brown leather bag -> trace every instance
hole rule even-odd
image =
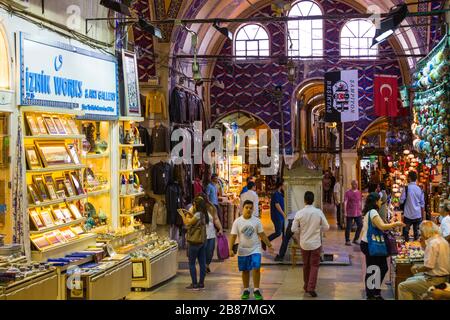
[[[200,216],[201,217],[195,224],[190,226],[187,230],[186,239],[189,244],[196,245],[203,244],[205,243],[207,239],[206,230],[206,224],[205,217],[203,213],[201,213]]]

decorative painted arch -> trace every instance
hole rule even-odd
[[[0,22],[0,89],[10,89],[11,85],[10,69],[9,60],[10,62],[9,55],[9,49],[8,40],[4,29],[2,24]]]

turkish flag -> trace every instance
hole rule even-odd
[[[385,116],[394,117],[398,116],[399,111],[398,108],[398,86],[397,77],[386,75],[376,75],[374,78],[374,100],[375,114],[378,116]]]

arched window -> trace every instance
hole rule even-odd
[[[8,45],[7,40],[3,32],[1,25],[0,26],[0,89],[8,89],[9,87],[9,68],[8,49],[7,51]]]
[[[352,57],[364,59],[375,59],[378,52],[376,45],[371,49],[372,42],[376,32],[376,27],[370,20],[362,19],[357,19],[346,22],[341,31],[340,45],[341,49],[341,56],[352,58]]]
[[[270,56],[269,41],[269,36],[266,30],[261,26],[257,24],[247,24],[240,28],[237,32],[235,38],[235,54],[237,57],[237,59],[245,59],[252,56],[259,57],[266,57]]]
[[[288,37],[288,52],[289,56],[299,56],[303,57],[314,56],[320,57],[323,56],[323,19],[317,19],[315,20],[308,20],[288,21],[288,31],[290,39]],[[289,13],[290,17],[302,16],[303,17],[324,15],[321,9],[314,1],[300,1],[293,5]]]

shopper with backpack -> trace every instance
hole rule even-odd
[[[405,225],[403,229],[403,236],[405,241],[409,241],[409,232],[412,225],[413,227],[414,239],[416,242],[419,238],[419,227],[422,221],[425,220],[425,208],[424,193],[420,187],[416,184],[417,177],[417,173],[411,170],[408,174],[408,180],[409,184],[405,188],[401,196],[400,201],[401,205],[401,209],[403,209],[403,221]]]
[[[186,238],[188,245],[189,267],[192,283],[185,289],[197,291],[205,288],[204,281],[206,274],[207,226],[212,218],[210,214],[208,213],[206,201],[202,197],[198,197],[194,200],[193,209],[194,215],[191,215],[189,211],[178,210],[187,228],[187,234]],[[198,260],[200,272],[200,277],[198,282],[197,280],[196,261]]]

